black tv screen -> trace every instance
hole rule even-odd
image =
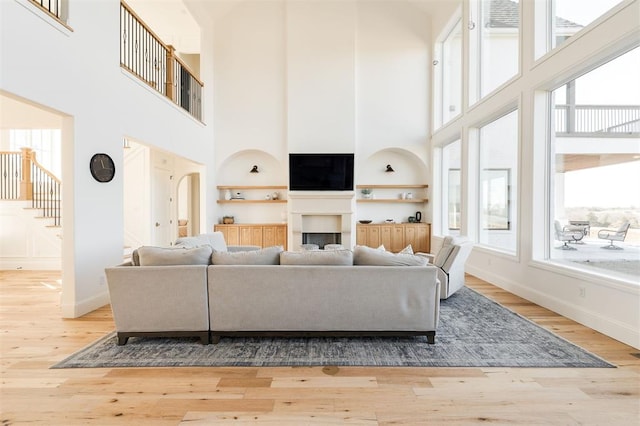
[[[323,154],[315,153],[295,154],[293,153],[289,155],[289,190],[318,191],[334,191],[353,190],[354,162],[354,154]]]

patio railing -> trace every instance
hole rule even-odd
[[[172,46],[164,44],[161,40],[126,3],[121,2],[120,25],[120,58],[121,66],[138,77],[147,84],[198,119],[202,119],[201,97],[203,84],[180,58],[175,55],[175,51]]]
[[[640,133],[640,106],[632,105],[556,105],[555,112],[555,128],[556,132],[564,135],[574,135],[578,134],[582,136],[588,135],[601,136],[604,134],[613,135],[621,135],[636,134]]]

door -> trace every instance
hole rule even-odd
[[[172,224],[171,217],[171,205],[172,201],[171,192],[171,174],[169,170],[158,168],[153,168],[152,193],[152,204],[153,208],[151,213],[152,221],[152,244],[159,246],[168,246],[172,244],[171,229]]]

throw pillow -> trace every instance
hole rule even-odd
[[[278,265],[280,261],[280,255],[284,250],[282,246],[273,246],[257,250],[233,252],[214,251],[211,257],[213,265]]]
[[[407,246],[398,253],[403,254],[408,254],[413,255],[414,253],[413,249],[411,244],[410,244]]]
[[[349,266],[353,265],[353,253],[349,250],[342,249],[344,250],[324,250],[308,251],[282,252],[280,255],[280,265],[330,265]]]
[[[210,246],[191,248],[156,247],[150,246],[144,246],[137,249],[137,255],[140,266],[159,266],[182,265],[208,265],[212,250]]]
[[[354,261],[354,265],[383,266],[424,266],[428,264],[428,260],[425,257],[408,254],[395,253],[380,250],[364,246],[356,246],[353,253]]]

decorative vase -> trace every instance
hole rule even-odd
[[[226,190],[224,196],[225,200],[231,200],[232,198],[232,194],[230,190]]]

